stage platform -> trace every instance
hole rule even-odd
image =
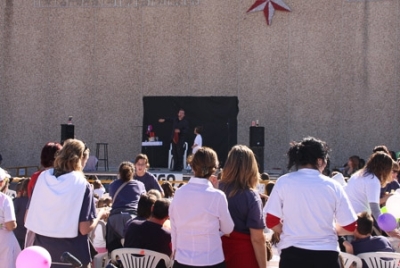
[[[167,168],[159,168],[155,167],[157,168],[150,168],[148,171],[157,177],[158,181],[188,181],[193,175],[192,171],[183,170],[180,172],[176,171],[172,171]],[[101,180],[113,180],[117,178],[117,174],[118,174],[117,170],[114,170],[110,169],[110,171],[101,171],[101,170],[90,172],[84,172],[86,176],[95,175]]]

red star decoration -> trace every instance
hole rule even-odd
[[[270,25],[272,21],[272,18],[274,14],[275,10],[286,11],[291,11],[289,7],[282,1],[284,0],[256,0],[256,1],[250,8],[247,12],[247,13],[252,12],[261,11],[263,10],[268,25]]]

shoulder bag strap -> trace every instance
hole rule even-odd
[[[114,195],[112,199],[115,200],[116,200],[116,198],[119,193],[125,185],[127,185],[129,181],[128,181],[124,183],[117,189],[117,190]]]

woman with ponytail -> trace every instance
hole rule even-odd
[[[308,136],[300,142],[292,142],[288,154],[288,170],[294,168],[294,171],[280,177],[277,182],[265,208],[267,227],[272,229],[280,235],[280,241],[277,245],[281,251],[279,268],[304,267],[340,268],[339,258],[338,235],[352,234],[356,227],[356,221],[357,217],[352,208],[348,198],[341,185],[330,178],[323,175],[322,172],[327,165],[328,155],[328,148],[325,142]]]
[[[141,182],[134,179],[135,169],[134,164],[128,161],[125,161],[120,164],[118,173],[119,179],[112,182],[109,186],[109,193],[113,203],[109,219],[108,217],[106,232],[107,232],[106,241],[106,246],[109,253],[116,249],[123,247],[121,240],[124,236],[124,230],[128,221],[137,216],[138,203],[141,195],[146,193],[145,185]]]

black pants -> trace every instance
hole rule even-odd
[[[172,140],[172,153],[174,161],[173,171],[174,170],[179,170],[179,171],[183,169],[183,158],[184,148],[183,150],[184,141],[182,140],[181,142],[181,140],[177,142],[179,143],[174,143]]]
[[[224,268],[226,267],[225,262],[223,262],[218,264],[207,266],[193,266],[182,264],[181,264],[175,260],[173,266],[173,268]]]
[[[295,267],[314,268],[340,268],[339,253],[335,251],[317,250],[310,250],[293,247],[288,247],[290,248],[283,249],[280,257],[279,268],[291,268]]]

